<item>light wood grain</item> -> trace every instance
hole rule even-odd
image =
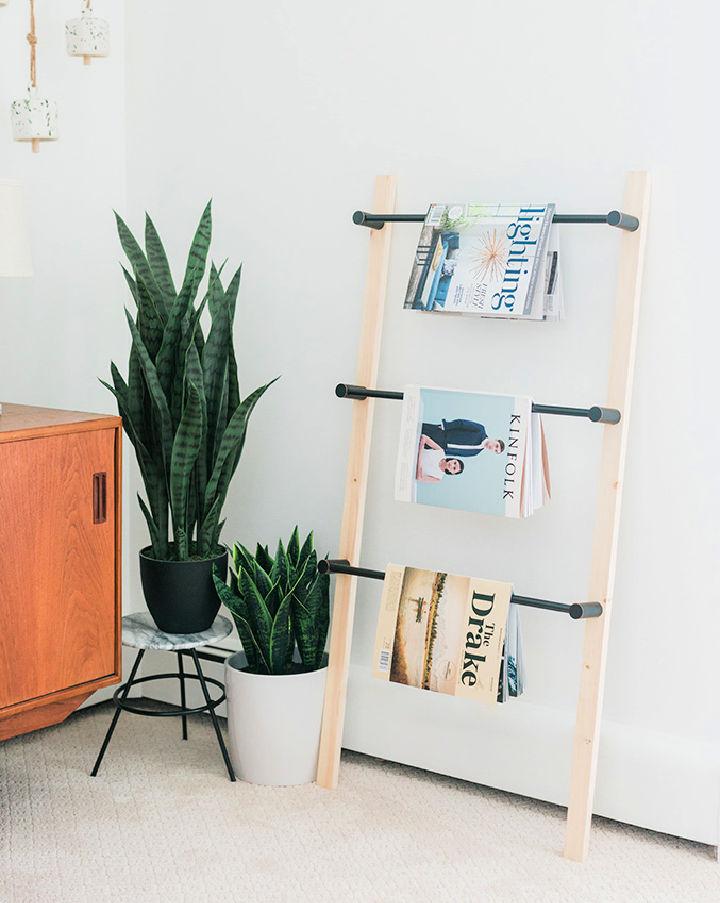
[[[121,502],[120,482],[121,438],[119,418],[9,406],[12,422],[0,436],[0,738],[61,720],[92,691],[120,679],[121,574],[120,570]],[[104,523],[93,524],[93,473],[107,473],[107,517]]]
[[[340,754],[344,722],[350,650],[353,626],[357,577],[337,575],[335,585],[330,641],[329,666],[324,703],[317,781],[322,787],[335,788],[338,781]],[[363,530],[374,405],[371,399],[353,402],[352,424],[345,492],[345,500],[337,556],[356,565],[359,561]],[[375,387],[379,362],[390,250],[391,228],[387,223],[382,230],[369,230],[369,259],[355,383],[367,387]],[[375,183],[372,212],[384,213],[395,212],[396,180],[390,176],[378,176]]]
[[[580,862],[587,856],[597,767],[598,745],[604,686],[606,658],[616,567],[624,466],[629,424],[644,254],[646,241],[650,188],[648,173],[634,172],[627,175],[622,211],[639,217],[640,227],[635,233],[622,233],[615,318],[606,405],[617,408],[623,413],[620,425],[604,427],[592,552],[590,582],[587,598],[602,600],[604,607],[603,617],[585,621],[582,669],[576,718],[565,850],[565,857]]]

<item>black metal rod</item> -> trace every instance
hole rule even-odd
[[[91,776],[96,777],[118,722],[122,709],[117,705],[109,728],[104,739],[94,766],[91,772]],[[145,649],[140,649],[137,654],[128,681],[120,688],[122,701],[126,699],[134,682],[135,676],[144,655]],[[118,694],[117,690],[113,698]]]
[[[196,650],[197,657],[202,660],[222,664],[226,662],[228,656],[223,656],[217,655],[200,650]],[[178,655],[184,655],[192,658],[191,649],[178,650]],[[228,652],[232,654],[232,650],[227,650]]]
[[[196,649],[194,647],[189,651],[194,662],[197,674],[200,684],[213,725],[220,750],[231,782],[235,782],[236,778],[232,764],[224,741],[215,710],[212,699],[209,692]],[[212,682],[212,679],[206,679]]]
[[[617,409],[595,406],[588,408],[581,408],[547,405],[533,403],[532,408],[533,413],[566,416],[582,417],[589,418],[591,422],[615,425],[620,422],[621,414]],[[347,398],[353,400],[362,400],[368,398],[377,398],[395,400],[402,400],[404,396],[403,392],[391,391],[384,391],[351,384],[339,383],[334,390],[338,398]]]
[[[185,678],[182,653],[177,652],[180,683],[181,707],[184,711],[186,707],[186,701]],[[183,714],[182,719],[182,739],[186,742],[188,738],[187,733],[187,716]]]
[[[561,224],[604,224],[627,231],[636,231],[640,225],[637,217],[616,210],[603,214],[554,214],[552,223]],[[361,211],[355,211],[352,218],[354,224],[374,229],[382,229],[385,223],[425,223],[426,214],[374,214]]]
[[[513,594],[510,601],[517,605],[568,614],[573,619],[583,619],[601,616],[604,610],[601,602],[595,602],[573,603],[569,604]],[[368,578],[378,580],[384,580],[386,574],[381,571],[351,566],[347,560],[338,560],[324,559],[318,562],[318,571],[322,574],[341,574]]]

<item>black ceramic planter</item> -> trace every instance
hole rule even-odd
[[[227,578],[228,560],[228,550],[218,548],[219,553],[215,558],[203,560],[171,561],[160,560],[150,557],[152,547],[147,547],[139,552],[141,582],[149,611],[158,628],[169,633],[198,633],[209,628],[217,615],[220,603],[212,578],[214,566],[218,575],[223,581]]]

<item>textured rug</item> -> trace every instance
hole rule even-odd
[[[137,903],[325,901],[506,901],[513,903],[719,903],[720,869],[709,848],[596,818],[591,853],[586,865],[569,864],[561,855],[565,811],[553,806],[355,754],[344,754],[340,788],[330,793],[312,785],[294,788],[269,788],[229,782],[208,720],[199,715],[190,719],[188,743],[180,742],[180,720],[123,715],[98,778],[88,775],[112,714],[108,704],[76,713],[65,724],[0,744],[0,900],[4,903]]]

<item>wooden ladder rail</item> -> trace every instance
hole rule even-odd
[[[325,693],[317,774],[317,783],[323,787],[331,789],[337,788],[342,737],[345,715],[347,685],[357,583],[357,576],[343,575],[336,579],[334,595],[327,681]],[[360,561],[374,408],[374,400],[368,399],[353,404],[349,457],[345,489],[345,499],[337,556],[353,562]],[[357,383],[373,387],[377,381],[387,284],[392,226],[386,224],[381,230],[369,230],[370,250],[364,300],[363,319],[357,366]],[[392,176],[377,176],[375,182],[372,211],[380,213],[395,211],[396,179]]]
[[[615,426],[604,426],[592,551],[588,598],[600,600],[604,607],[603,617],[586,621],[584,630],[583,655],[573,746],[571,778],[564,855],[569,859],[582,862],[587,856],[597,769],[598,747],[604,687],[607,650],[616,568],[624,469],[630,413],[650,192],[649,174],[645,172],[629,172],[626,177],[623,212],[638,217],[640,225],[636,231],[621,233],[615,317],[611,351],[606,404],[622,411],[621,423]]]

